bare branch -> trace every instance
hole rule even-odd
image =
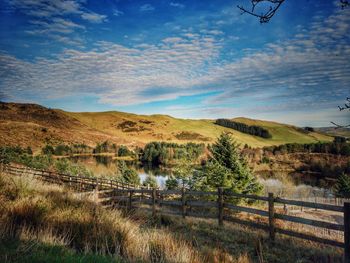
[[[347,103],[344,104],[344,108],[343,106],[338,106],[339,110],[340,111],[347,110],[347,108],[350,112],[350,99],[348,96],[346,99]],[[350,124],[344,125],[340,125],[334,122],[330,122],[337,127],[334,128],[336,129],[341,128],[345,128],[350,127]]]
[[[284,2],[286,0],[250,0],[251,8],[246,8],[242,6],[238,5],[237,6],[242,12],[241,14],[247,13],[248,14],[256,17],[259,18],[260,23],[268,23],[273,16],[274,16],[276,12]],[[255,12],[255,9],[258,4],[263,3],[263,2],[267,3],[271,3],[268,9],[265,13],[258,14],[260,13]],[[339,0],[341,9],[344,9],[350,6],[350,0]]]
[[[350,4],[349,0],[340,0],[341,8],[343,9],[349,6]]]
[[[261,23],[265,23],[269,22],[279,8],[285,0],[251,0],[251,4],[252,6],[250,11],[242,6],[237,6],[242,12],[242,14],[247,13],[254,16],[259,18],[260,22]],[[263,3],[261,2],[268,2],[271,4],[268,10],[264,13],[259,14],[255,13],[255,8],[259,3]]]
[[[335,129],[341,128],[345,128],[350,127],[350,124],[346,125],[340,125],[336,123],[331,121],[332,124],[336,126]]]

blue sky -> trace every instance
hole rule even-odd
[[[347,112],[337,112],[337,106],[345,102],[345,98],[350,95],[350,8],[340,9],[338,0],[326,1],[287,0],[269,23],[261,25],[257,19],[248,15],[241,15],[236,5],[249,6],[249,0],[213,1],[196,0],[186,1],[165,0],[151,1],[121,0],[0,0],[0,99],[4,101],[31,102],[72,111],[96,111],[115,110],[146,114],[165,114],[185,118],[216,118],[241,116],[278,121],[303,126],[330,126],[330,121],[347,122],[349,117]]]

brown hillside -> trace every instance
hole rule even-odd
[[[260,147],[294,142],[307,143],[332,140],[331,137],[317,133],[306,133],[293,126],[276,123],[240,118],[240,122],[259,125],[269,130],[272,135],[272,139],[265,139],[247,134],[228,128],[216,125],[214,120],[204,120],[180,119],[165,115],[140,115],[115,111],[103,112],[82,112],[76,113],[53,109],[49,109],[39,105],[31,104],[9,103],[0,102],[0,145],[10,145],[30,146],[35,149],[39,149],[46,144],[56,145],[60,143],[70,144],[75,143],[84,143],[90,146],[94,146],[98,143],[107,140],[113,143],[134,146],[142,146],[151,141],[164,141],[180,143],[192,142],[201,143],[212,143],[223,132],[228,132],[242,145],[247,144],[253,147]]]

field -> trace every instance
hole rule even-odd
[[[294,142],[303,143],[309,143],[321,141],[331,141],[332,137],[316,132],[306,133],[294,126],[266,121],[239,118],[233,119],[250,125],[259,125],[269,130],[272,135],[272,139],[266,139],[246,134],[214,124],[214,120],[204,120],[180,119],[165,115],[141,115],[119,112],[86,112],[76,113],[50,109],[38,105],[30,104],[0,103],[0,145],[11,145],[30,146],[39,150],[44,144],[75,143],[84,143],[93,147],[99,142],[108,140],[114,143],[132,146],[141,146],[151,141],[168,141],[182,143],[188,142],[211,143],[223,132],[229,132],[240,143],[255,147],[260,147]]]

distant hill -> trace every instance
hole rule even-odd
[[[65,143],[84,143],[94,147],[97,142],[107,140],[119,144],[134,146],[141,146],[150,141],[168,141],[180,143],[193,142],[212,143],[222,131],[230,132],[237,141],[242,144],[247,144],[253,147],[260,147],[294,142],[307,143],[322,141],[330,141],[332,137],[316,132],[308,133],[297,127],[273,122],[240,118],[232,119],[249,125],[257,125],[267,129],[272,135],[272,139],[266,139],[242,133],[232,129],[223,127],[215,124],[215,120],[178,119],[167,115],[140,115],[115,111],[103,112],[86,112],[76,113],[53,109],[49,109],[39,105],[33,104],[7,103],[0,102],[0,145],[13,145],[30,146],[37,149],[48,143],[54,144]]]
[[[350,138],[350,128],[345,128],[327,127],[323,127],[319,128],[315,128],[316,131],[332,136],[341,136],[345,137]]]

